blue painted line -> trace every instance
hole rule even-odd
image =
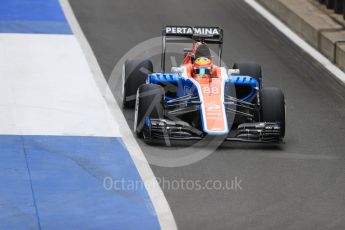
[[[0,229],[16,229],[20,230],[31,229],[37,229],[37,221],[32,194],[30,187],[30,179],[28,173],[23,147],[23,140],[18,136],[1,136],[0,141]]]
[[[72,34],[71,29],[66,19],[58,0],[1,0],[0,9],[0,33],[31,33],[54,34]]]
[[[31,175],[30,169],[28,161],[27,152],[26,154],[25,146],[23,145],[23,149],[25,157],[26,165],[28,171],[28,175],[30,180],[30,188],[32,196],[34,208],[35,208],[35,212],[37,220],[38,229],[41,230],[41,228],[39,214],[36,201],[35,193],[33,187]],[[22,138],[22,141],[24,145],[24,141]]]
[[[29,226],[37,229],[37,220],[43,229],[159,229],[159,223],[151,201],[144,186],[140,186],[141,179],[132,160],[121,139],[113,137],[82,137],[60,136],[21,136],[0,136],[0,184],[5,186],[0,186],[0,229],[18,229]],[[120,183],[116,186],[109,183],[104,187],[104,178],[109,178]],[[130,182],[140,183],[135,190]],[[38,217],[36,215],[34,203],[36,203]],[[33,194],[30,190],[30,183],[32,184]],[[25,161],[25,153],[27,158],[27,167]]]

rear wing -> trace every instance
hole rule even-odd
[[[162,34],[164,36],[170,40],[174,40],[174,36],[176,38],[181,37],[193,39],[193,40],[198,41],[207,42],[205,43],[222,44],[223,42],[223,31],[221,28],[217,27],[203,27],[197,26],[193,27],[189,26],[167,26],[163,29]]]
[[[166,43],[169,42],[175,43],[182,42],[180,43],[186,42],[186,39],[191,39],[197,42],[201,42],[209,44],[219,44],[219,66],[221,63],[222,48],[223,40],[223,30],[219,27],[209,27],[193,26],[195,27],[189,26],[165,26],[162,31],[162,40],[163,38],[161,64],[162,72],[165,72],[165,63]]]

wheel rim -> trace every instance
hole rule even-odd
[[[137,132],[138,114],[139,100],[139,90],[137,90],[135,105],[134,121],[134,132]]]
[[[122,100],[123,105],[125,105],[126,100],[125,91],[125,64],[124,62],[122,69],[122,77],[121,75],[122,79],[122,86],[121,90]]]

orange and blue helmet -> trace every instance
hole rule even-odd
[[[210,77],[212,70],[213,63],[212,62],[209,58],[205,57],[199,57],[194,61],[193,68],[193,76],[195,77],[199,77],[203,78],[206,77]]]

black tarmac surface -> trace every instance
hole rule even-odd
[[[161,28],[166,24],[175,25],[216,25],[225,29],[223,60],[230,65],[235,61],[260,63],[263,68],[265,86],[282,88],[285,94],[287,106],[287,132],[284,145],[276,146],[234,144],[217,150],[205,159],[188,166],[171,168],[152,166],[155,175],[166,180],[199,180],[203,182],[210,180],[228,181],[236,178],[241,181],[241,190],[211,190],[189,191],[185,189],[163,189],[180,229],[341,229],[345,228],[345,87],[341,85],[319,64],[292,43],[243,1],[231,0],[198,1],[194,0],[185,1],[173,0],[166,1],[120,0],[70,0],[71,5],[84,32],[98,60],[104,74],[108,78],[119,59],[134,46],[143,41],[160,35]],[[139,141],[144,153],[163,153],[167,148],[147,145]],[[133,121],[133,111],[129,110],[124,113],[131,128]],[[171,147],[178,153],[181,147]],[[121,86],[116,86],[117,91]]]

